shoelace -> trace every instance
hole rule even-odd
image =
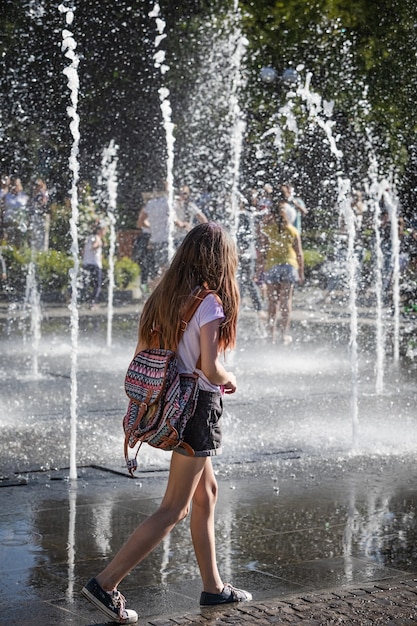
[[[239,593],[240,590],[238,590],[231,585],[230,583],[226,583],[224,586],[224,590],[229,590],[230,594],[234,601],[239,601],[243,594]]]
[[[127,613],[125,609],[125,607],[126,601],[124,596],[117,590],[113,590],[111,593],[112,601],[115,607],[118,609],[120,618],[122,618],[122,619],[127,617]]]

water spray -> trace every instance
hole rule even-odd
[[[78,197],[79,165],[78,159],[80,134],[79,129],[79,116],[77,110],[78,102],[79,80],[78,74],[79,58],[75,51],[76,45],[72,32],[67,29],[62,30],[62,50],[66,58],[70,59],[70,63],[62,72],[67,76],[68,86],[70,91],[71,105],[67,107],[67,114],[71,118],[70,129],[73,139],[69,160],[69,168],[72,175],[70,232],[72,241],[71,250],[73,261],[73,267],[70,271],[71,285],[71,301],[69,307],[71,315],[71,378],[70,425],[70,470],[69,477],[72,481],[77,479],[76,456],[77,403],[77,368],[78,350],[79,318],[77,304],[78,291],[77,286],[79,267],[78,224],[79,220]],[[60,12],[65,14],[66,24],[70,27],[74,18],[74,11],[62,4],[57,8]]]
[[[288,73],[284,72],[282,79],[289,87],[285,105],[278,112],[279,116],[285,119],[284,127],[293,132],[297,140],[299,132],[294,110],[296,96],[305,104],[309,119],[312,123],[322,129],[330,149],[330,150],[339,165],[344,154],[337,144],[339,137],[334,135],[333,129],[336,123],[332,118],[334,105],[334,101],[326,101],[317,93],[311,90],[312,73],[307,71],[304,84],[301,82],[299,73],[303,68],[301,64],[295,69],[289,68]],[[349,179],[338,176],[338,206],[347,230],[348,238],[347,264],[349,288],[350,332],[350,343],[352,406],[352,447],[355,448],[357,444],[358,428],[358,362],[357,339],[357,306],[356,302],[357,290],[357,267],[358,263],[354,249],[356,230],[353,211],[350,200],[351,188]],[[279,123],[262,135],[262,139],[268,135],[275,134],[275,144],[282,154],[283,141],[282,132]],[[261,79],[267,82],[274,82],[278,76],[269,70],[274,68],[261,68]]]
[[[168,238],[168,256],[170,260],[174,254],[174,224],[175,220],[174,199],[174,181],[173,177],[174,157],[174,146],[175,138],[173,133],[174,129],[174,125],[172,122],[172,111],[169,98],[170,93],[168,88],[162,86],[158,91],[166,139],[167,153],[167,174],[166,179],[168,198],[168,221],[169,225]],[[153,9],[148,15],[155,18],[155,23],[158,34],[155,38],[154,43],[156,51],[153,56],[154,60],[154,66],[159,69],[162,76],[169,70],[169,66],[165,64],[165,58],[166,54],[164,50],[158,50],[159,45],[166,36],[164,32],[166,24],[164,20],[160,18],[160,7],[158,2],[155,2]]]
[[[239,93],[244,85],[244,78],[242,74],[242,60],[246,52],[246,48],[248,44],[247,38],[243,36],[239,24],[235,28],[234,36],[235,42],[235,49],[231,59],[233,68],[233,78],[230,99],[230,114],[232,119],[231,140],[232,185],[231,192],[231,204],[232,218],[230,231],[233,237],[236,237],[238,226],[240,204],[239,179],[243,137],[246,126],[244,115],[239,104]],[[240,16],[237,0],[235,6],[236,19],[240,24]]]
[[[116,220],[117,198],[117,164],[118,160],[117,155],[118,147],[112,139],[107,148],[103,152],[101,167],[101,175],[99,178],[98,185],[106,184],[106,192],[107,216],[109,227],[109,254],[108,259],[109,263],[108,272],[108,298],[107,321],[107,346],[111,348],[112,342],[113,308],[113,299],[115,283],[115,259],[116,237],[115,226]]]

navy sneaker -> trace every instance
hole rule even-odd
[[[114,622],[121,624],[133,624],[137,622],[138,616],[136,612],[125,608],[125,598],[119,591],[115,590],[108,592],[104,591],[94,577],[83,587],[81,592],[92,604]]]
[[[212,606],[222,604],[237,602],[250,601],[252,600],[252,596],[249,592],[235,588],[230,583],[226,583],[221,593],[215,594],[202,591],[200,599],[200,606]]]

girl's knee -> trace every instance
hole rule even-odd
[[[193,498],[193,506],[198,506],[203,508],[210,509],[214,507],[217,501],[218,493],[218,486],[216,481],[211,481],[200,488],[197,488]]]
[[[190,506],[186,505],[182,507],[165,505],[161,505],[159,509],[160,515],[164,516],[166,521],[166,525],[174,527],[184,519],[186,518],[190,510]]]

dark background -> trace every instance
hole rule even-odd
[[[241,33],[248,39],[237,92],[239,108],[246,124],[243,136],[240,187],[243,192],[267,182],[274,184],[291,177],[312,212],[309,225],[316,227],[334,207],[338,174],[351,178],[353,185],[363,188],[369,178],[369,164],[375,158],[379,178],[391,176],[400,194],[403,212],[409,217],[415,210],[416,119],[417,71],[415,60],[417,8],[411,0],[358,1],[292,0],[285,3],[260,0],[239,3],[238,11],[232,2],[159,2],[167,36],[160,44],[170,69],[163,77],[154,64],[155,18],[148,16],[155,3],[147,1],[105,0],[62,4],[75,10],[74,24],[67,26],[56,2],[3,0],[0,18],[1,35],[0,98],[1,111],[0,156],[2,173],[18,173],[27,189],[36,175],[46,179],[53,202],[63,202],[72,186],[67,162],[72,141],[67,113],[69,91],[63,69],[70,63],[61,50],[62,30],[67,27],[73,34],[79,55],[80,179],[89,182],[94,195],[104,150],[112,139],[118,146],[118,227],[132,227],[142,202],[141,193],[151,190],[166,173],[166,143],[158,92],[161,86],[168,87],[175,133],[175,184],[190,183],[196,192],[210,187],[221,198],[231,192],[230,92],[234,74],[232,54]],[[264,132],[280,121],[278,113],[291,87],[279,79],[285,69],[302,65],[301,80],[311,71],[311,91],[334,103],[332,131],[344,156],[336,160],[323,134],[298,98],[295,110],[299,132],[298,142],[287,132],[283,152],[278,155],[272,136],[261,139]],[[264,84],[258,74],[264,65],[276,67],[278,79],[272,84]]]

